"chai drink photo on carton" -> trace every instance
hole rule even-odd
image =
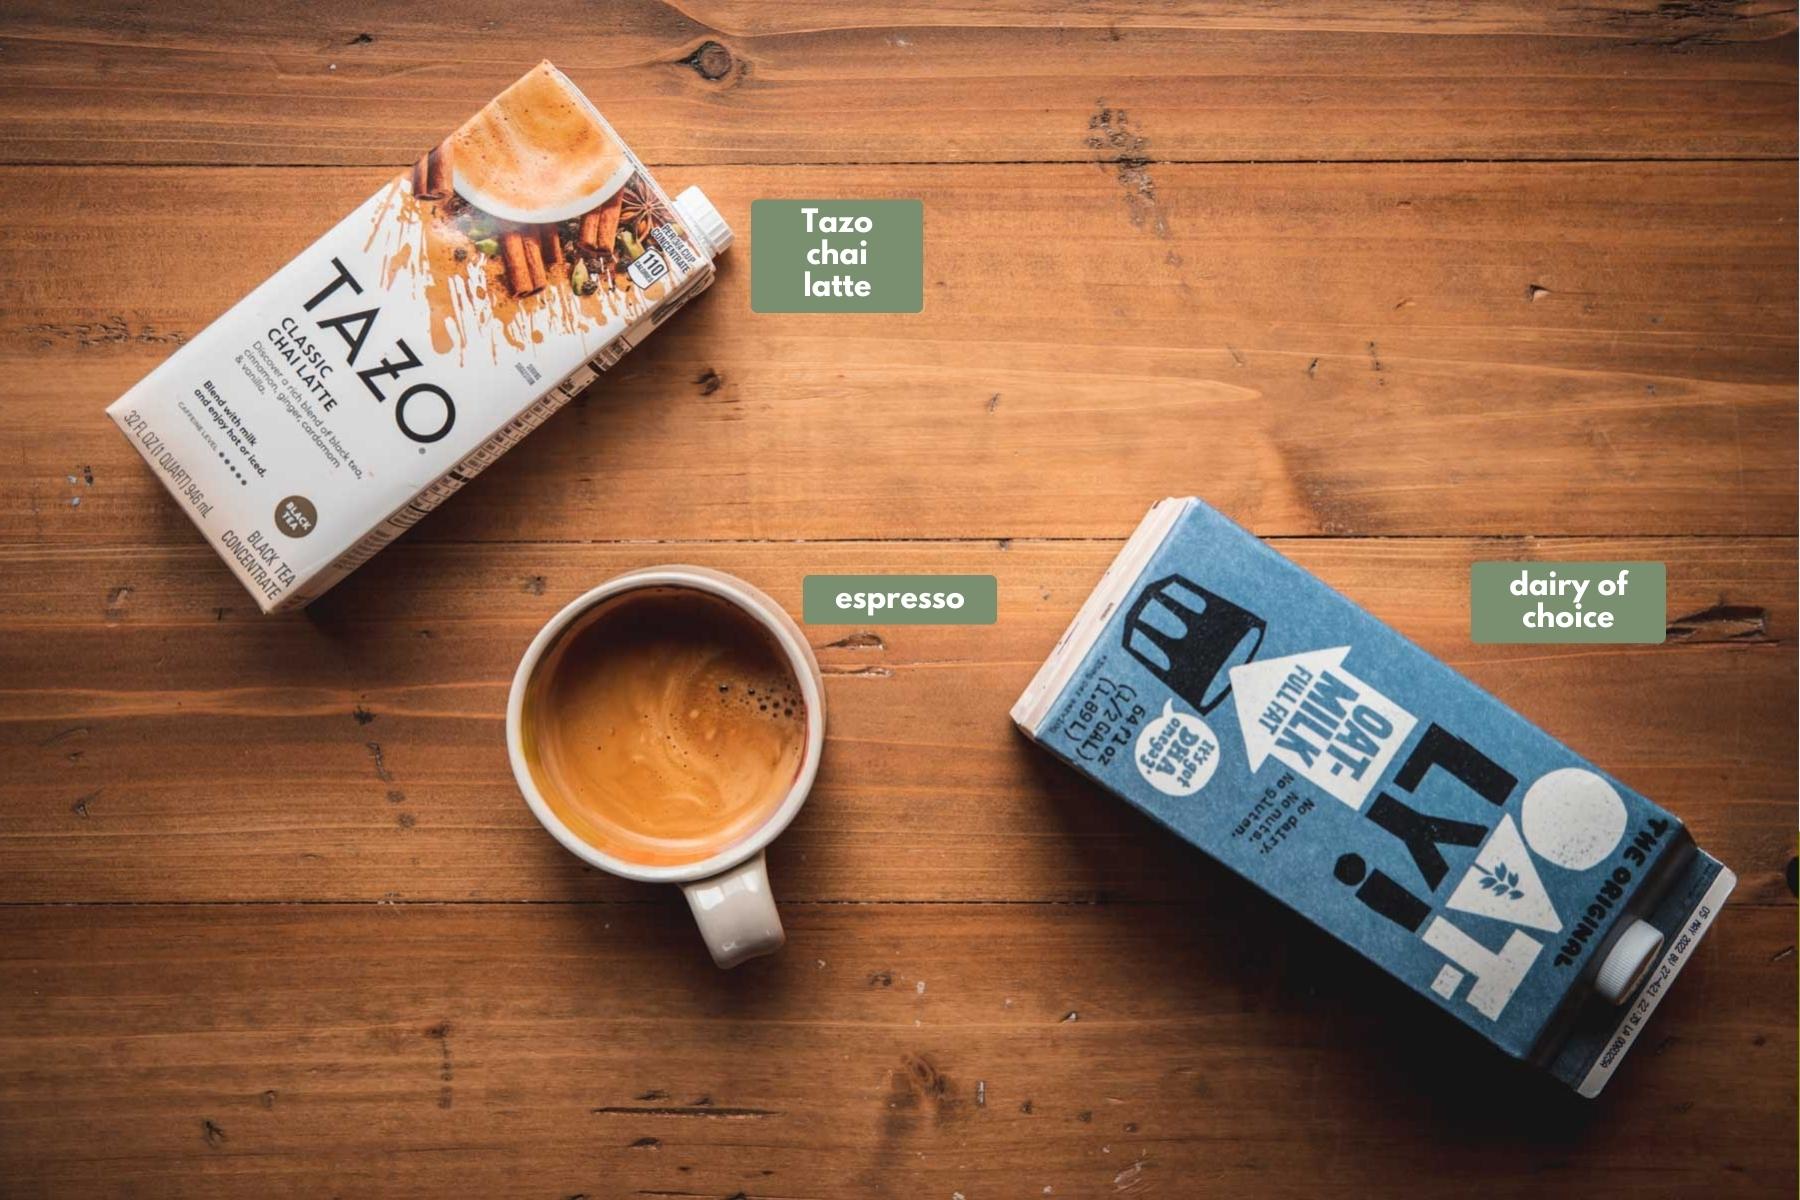
[[[8,204],[0,492],[0,1197],[807,1197],[813,1200],[1559,1200],[1795,1197],[1800,604],[1795,11],[1773,4],[962,4],[935,8],[595,2],[533,9],[29,1],[0,16]]]
[[[122,396],[107,412],[266,613],[302,607],[347,575],[516,444],[712,282],[714,258],[732,243],[732,231],[711,203],[694,187],[671,199],[594,106],[547,61],[535,67]]]
[[[1516,1058],[1544,1068],[1588,1098],[1599,1094],[1710,925],[1737,877],[1696,845],[1679,819],[1596,768],[1198,499],[1163,499],[1146,515],[1013,709],[1014,723],[1042,747],[1339,939]]]

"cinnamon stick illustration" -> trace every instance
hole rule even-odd
[[[539,233],[543,260],[548,267],[561,263],[564,257],[560,234],[556,225],[548,224],[540,227]]]
[[[414,163],[412,176],[414,197],[418,199],[435,201],[448,198],[453,189],[451,166],[451,144],[446,140],[422,156]]]
[[[507,282],[515,296],[524,297],[535,293],[546,287],[547,279],[540,247],[536,238],[528,238],[516,230],[501,235],[500,245]]]
[[[547,272],[538,241],[527,238],[522,242],[531,279],[531,292],[539,291],[547,286]]]
[[[616,196],[605,204],[585,215],[582,220],[579,237],[581,243],[590,249],[610,252],[619,226],[623,201],[622,194]]]

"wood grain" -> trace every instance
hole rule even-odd
[[[748,246],[732,250],[715,290],[412,535],[427,540],[1118,536],[1155,496],[1200,493],[1261,534],[1791,534],[1795,527],[1795,167],[1789,164],[1170,166],[1140,180],[1089,166],[722,168],[704,173],[709,192],[744,233],[751,199],[780,192],[922,196],[931,232],[924,313],[806,321],[748,314]],[[0,170],[0,202],[11,215],[0,248],[0,366],[9,394],[0,411],[0,543],[188,544],[190,525],[99,410],[378,185],[378,170]]]
[[[662,3],[538,7],[525,19],[470,0],[449,0],[409,13],[332,0],[297,21],[290,10],[219,2],[148,6],[113,0],[79,8],[40,0],[12,4],[0,33],[0,142],[9,161],[231,164],[406,164],[547,53],[588,91],[650,163],[1323,160],[1402,159],[1792,157],[1795,149],[1794,15],[1785,4],[1525,3],[1362,5],[1347,3],[1083,6],[1030,0],[999,6],[869,3],[834,10],[814,4]]]
[[[1796,1167],[1793,815],[1796,750],[1796,16],[1780,2],[1199,3],[642,0],[540,7],[14,1],[0,25],[0,771],[0,1191],[10,1196],[938,1197],[1239,1196],[1793,1196]],[[1602,1103],[1590,1105],[1504,1059],[1249,887],[1075,778],[1013,732],[1004,713],[1150,500],[1197,492],[1622,779],[1679,813],[1743,882]],[[303,616],[262,619],[100,410],[536,59],[563,65],[670,186],[702,183],[739,232],[716,288],[500,465]],[[966,571],[999,577],[997,626],[809,628],[828,675],[831,740],[815,797],[770,855],[790,944],[726,977],[709,966],[678,893],[587,872],[541,833],[516,795],[499,734],[507,680],[534,629],[570,597],[622,569],[675,559],[741,573],[797,612],[806,572]],[[770,318],[748,313],[751,199],[806,194],[921,197],[927,212],[926,311],[913,317]],[[1670,641],[1657,647],[1471,647],[1467,564],[1511,556],[1667,561]]]
[[[0,596],[0,901],[342,900],[646,899],[653,891],[584,869],[543,834],[516,795],[501,736],[506,691],[518,657],[540,624],[572,597],[614,573],[659,562],[692,561],[740,573],[798,614],[805,573],[992,573],[999,580],[1001,621],[993,627],[810,627],[827,676],[829,745],[815,796],[770,858],[780,895],[822,901],[1191,899],[1200,860],[1023,741],[1005,714],[1116,550],[1117,542],[1010,543],[667,544],[615,546],[394,546],[301,617],[263,619],[208,550],[12,550],[0,555],[0,576],[34,581]],[[1736,902],[1786,904],[1795,752],[1795,543],[1790,539],[1298,540],[1276,546],[1683,819],[1744,878]],[[1666,560],[1677,636],[1664,646],[1471,647],[1468,643],[1468,563],[1512,556]],[[1229,904],[1248,890],[1230,883],[1215,898]]]
[[[1466,1198],[1471,1177],[1496,1198],[1607,1194],[1627,1172],[1634,1196],[1788,1195],[1794,1170],[1792,911],[1728,907],[1602,1101],[1588,1105],[1548,1080],[1509,1070],[1503,1058],[1271,905],[1251,897],[1223,906],[789,906],[787,950],[725,977],[706,962],[678,899],[654,906],[207,906],[0,909],[0,1169],[14,1198],[75,1194],[699,1197],[935,1196],[1318,1195],[1321,1180],[1352,1194]]]

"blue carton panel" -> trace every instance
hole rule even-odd
[[[1603,1085],[1731,888],[1732,874],[1697,848],[1679,819],[1588,762],[1253,536],[1196,499],[1157,504],[1013,713],[1025,732],[1060,758],[1339,938],[1515,1057],[1538,1063],[1590,1096]],[[1602,967],[1623,932],[1641,920],[1663,934],[1660,951],[1647,930],[1633,934],[1603,977]],[[1623,1006],[1600,995],[1596,984],[1622,992]]]

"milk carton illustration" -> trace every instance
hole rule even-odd
[[[1736,876],[1695,844],[1680,820],[1604,773],[1199,500],[1170,500],[1153,506],[1012,711],[1015,722],[1035,741],[1386,969],[1511,1055],[1543,1067],[1588,1097],[1603,1088],[1733,888]]]

